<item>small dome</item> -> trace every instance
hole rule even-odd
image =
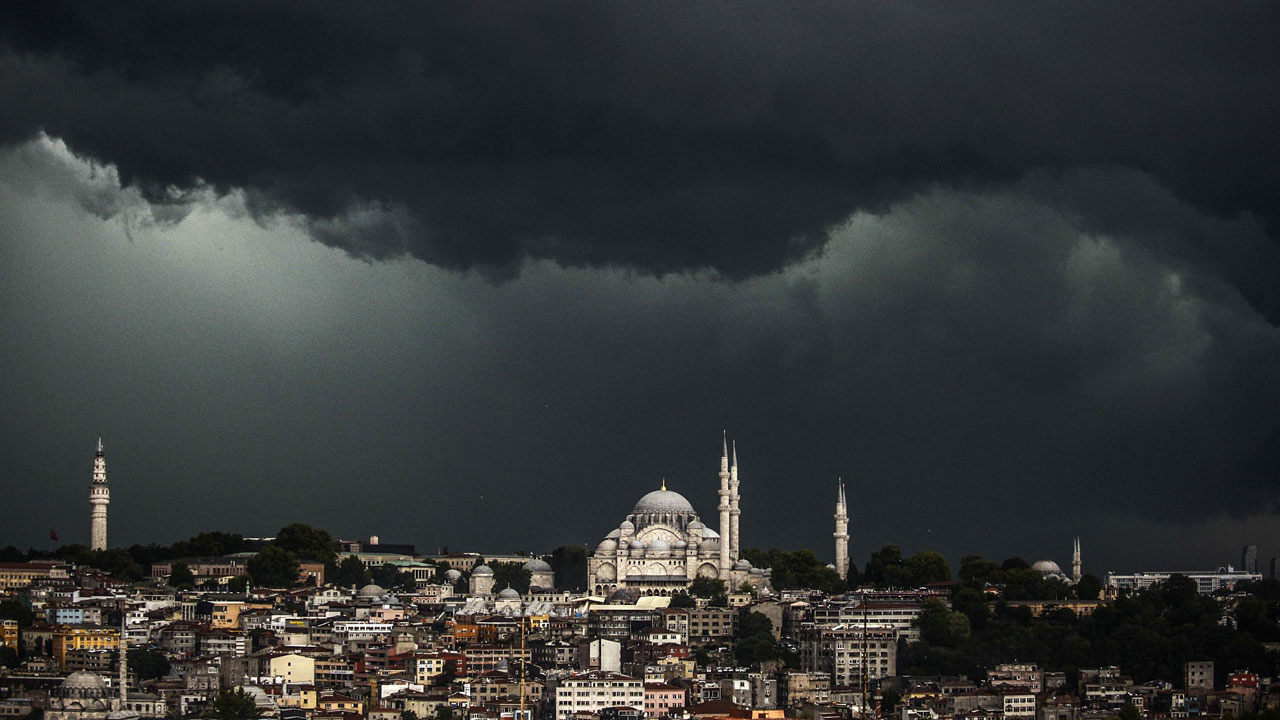
[[[610,553],[617,549],[618,545],[616,541],[607,537],[597,546],[596,551],[598,553]]]
[[[520,594],[509,586],[498,593],[497,597],[504,600],[515,599],[520,599]]]
[[[633,551],[642,551],[647,547],[643,541],[637,539],[632,541],[629,546],[629,549]]]
[[[525,563],[523,567],[531,572],[547,572],[552,571],[552,567],[545,561],[541,559],[534,559]]]
[[[712,529],[708,527],[704,527],[701,533],[703,538],[708,539],[716,539],[720,538],[719,533]]]
[[[459,580],[462,576],[462,573],[458,570],[452,568],[445,572],[444,577],[448,580],[452,582]]]
[[[658,550],[665,551],[671,549],[669,544],[665,539],[658,538],[649,544],[649,550]]]
[[[684,550],[688,548],[688,543],[683,540],[679,540],[673,545],[674,549],[679,550]]]
[[[367,598],[380,597],[386,594],[384,588],[378,585],[370,583],[358,590],[357,597]]]
[[[63,689],[94,690],[104,689],[107,687],[105,681],[99,675],[85,671],[76,671],[67,676],[60,685]]]
[[[680,494],[669,490],[662,489],[653,491],[643,496],[636,504],[631,514],[670,513],[695,513],[694,509],[687,499]]]
[[[491,567],[485,564],[481,564],[472,569],[471,576],[492,576],[494,573]]]
[[[619,527],[620,532],[625,531],[634,531],[635,527],[634,523],[629,520],[624,520]]]
[[[735,570],[750,570],[752,566],[747,560],[743,559],[739,559],[733,564],[732,569]]]
[[[1040,572],[1044,575],[1061,575],[1062,571],[1056,562],[1047,559],[1035,562],[1030,569]]]

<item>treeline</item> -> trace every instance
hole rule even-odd
[[[1262,644],[1280,638],[1280,584],[1270,580],[1241,587],[1233,596],[1216,598],[1199,594],[1193,581],[1177,574],[1165,582],[1132,596],[1123,596],[1082,616],[1062,607],[1036,618],[1026,606],[1012,606],[1001,600],[992,605],[973,579],[954,590],[951,611],[940,601],[929,601],[920,618],[921,643],[900,648],[899,667],[905,674],[961,674],[980,678],[985,669],[1002,662],[1035,662],[1047,670],[1065,672],[1073,682],[1079,668],[1115,665],[1139,683],[1154,680],[1179,681],[1185,661],[1213,659],[1219,685],[1232,670],[1248,669],[1268,677],[1276,673],[1275,655],[1267,652]]]

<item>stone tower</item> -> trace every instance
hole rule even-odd
[[[846,499],[842,480],[838,480],[838,495],[836,505],[834,539],[835,537],[835,567],[842,581],[847,579],[849,566],[848,547],[848,519]]]
[[[719,576],[729,584],[729,573],[731,566],[731,527],[730,480],[729,457],[727,439],[723,440],[719,478],[720,482],[718,510],[719,514]]]
[[[107,507],[109,503],[109,491],[106,474],[104,452],[101,438],[99,438],[95,455],[90,492],[91,516],[91,550],[105,550],[107,546]]]
[[[1074,539],[1072,569],[1073,583],[1079,583],[1082,577],[1082,568],[1080,540],[1078,536]]]
[[[740,542],[739,519],[740,513],[739,502],[740,498],[739,493],[738,464],[736,453],[736,440],[733,444],[729,484],[730,498],[730,551],[732,560],[740,560]]]

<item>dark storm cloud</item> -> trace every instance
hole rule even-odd
[[[1132,167],[1211,214],[1255,213],[1276,229],[1280,180],[1277,9],[1270,4],[1070,5],[598,4],[191,4],[5,5],[0,93],[7,101],[0,137],[18,142],[42,130],[83,153],[118,166],[123,177],[156,197],[203,182],[217,189],[244,188],[256,213],[301,212],[321,241],[376,259],[408,253],[445,267],[510,270],[524,257],[548,257],[567,264],[621,264],[652,272],[708,267],[737,278],[773,270],[822,245],[826,230],[859,208],[877,209],[937,181],[973,188],[1020,178],[1031,168]],[[1221,271],[1274,320],[1280,310],[1245,258],[1229,253]],[[1217,264],[1217,248],[1199,250]]]
[[[824,250],[777,272],[729,284],[710,272],[661,275],[533,262],[502,285],[406,260],[361,264],[307,240],[287,223],[261,228],[245,218],[238,195],[198,202],[183,219],[153,218],[154,206],[118,187],[111,168],[92,168],[44,138],[0,155],[0,283],[9,290],[0,306],[8,382],[0,384],[0,404],[22,422],[0,436],[5,455],[16,458],[5,496],[32,511],[9,530],[23,538],[82,531],[88,451],[77,454],[67,438],[108,436],[117,538],[170,541],[204,528],[267,534],[291,520],[314,522],[349,538],[367,534],[491,551],[596,542],[661,476],[710,514],[721,426],[738,439],[744,467],[744,532],[750,545],[830,549],[832,482],[842,475],[852,488],[854,558],[888,542],[961,554],[1066,558],[1070,536],[1085,536],[1087,570],[1223,564],[1245,540],[1280,551],[1275,510],[1276,428],[1280,428],[1280,332],[1263,320],[1196,248],[1237,247],[1265,258],[1266,234],[1255,218],[1217,218],[1162,189],[1149,175],[1106,168],[1036,173],[999,189],[932,188],[879,214],[857,213],[833,230]],[[1141,216],[1169,218],[1158,234],[1106,209],[1109,197]],[[164,510],[200,506],[199,518]]]

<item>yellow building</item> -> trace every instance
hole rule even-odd
[[[48,563],[17,563],[5,562],[0,564],[0,589],[7,590],[23,589],[29,586],[35,580],[51,578],[54,574],[55,566]],[[65,567],[59,567],[64,572],[60,573],[65,577]]]
[[[325,695],[317,699],[317,710],[323,713],[341,712],[363,714],[364,708],[364,702],[342,695],[333,694],[331,695]]]
[[[272,607],[271,603],[257,603],[232,600],[230,601],[213,601],[210,624],[213,629],[230,629],[239,627],[240,614],[245,611],[259,609],[268,609]]]
[[[284,683],[294,683],[315,684],[315,659],[310,657],[295,653],[290,653],[271,657],[267,664],[268,676],[281,678]]]
[[[0,645],[12,648],[15,652],[19,651],[19,640],[18,623],[14,620],[0,620]]]
[[[67,650],[118,650],[120,641],[119,631],[115,629],[90,625],[60,625],[54,627],[51,634],[52,646],[52,656],[59,667],[65,667]]]

